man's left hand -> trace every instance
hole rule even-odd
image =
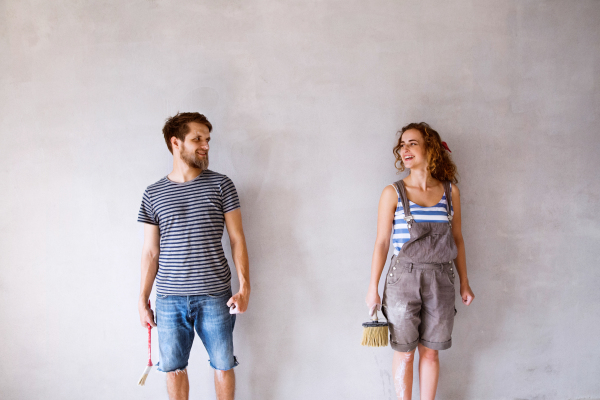
[[[239,314],[244,313],[247,309],[249,298],[249,294],[241,291],[231,297],[227,303],[230,308],[230,314]]]

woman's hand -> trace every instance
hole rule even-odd
[[[377,290],[372,290],[370,289],[367,295],[366,299],[366,303],[369,308],[371,314],[375,308],[376,306],[378,311],[379,310],[381,305],[381,299],[379,295]]]
[[[463,303],[468,306],[474,300],[475,296],[468,283],[465,283],[460,285],[460,293]]]

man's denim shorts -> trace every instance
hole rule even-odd
[[[231,296],[231,290],[213,295],[182,296],[168,295],[157,295],[156,304],[156,319],[160,352],[158,370],[162,372],[169,372],[183,370],[187,367],[194,336],[194,328],[207,350],[211,367],[217,370],[228,370],[238,365],[237,360],[233,354],[233,332],[235,321],[235,315],[230,314],[227,302]]]

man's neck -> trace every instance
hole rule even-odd
[[[191,167],[186,163],[181,160],[178,160],[179,157],[174,157],[173,168],[172,172],[168,175],[168,179],[174,182],[181,183],[187,182],[192,180],[199,176],[203,171],[203,170],[195,167]]]

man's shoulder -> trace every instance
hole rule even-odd
[[[159,191],[164,188],[167,181],[168,181],[166,176],[148,186],[147,185],[146,191],[150,193],[154,192]]]
[[[213,171],[209,169],[208,169],[203,172],[203,174],[204,178],[211,182],[211,183],[220,184],[225,181],[231,181],[231,180],[227,175]]]

